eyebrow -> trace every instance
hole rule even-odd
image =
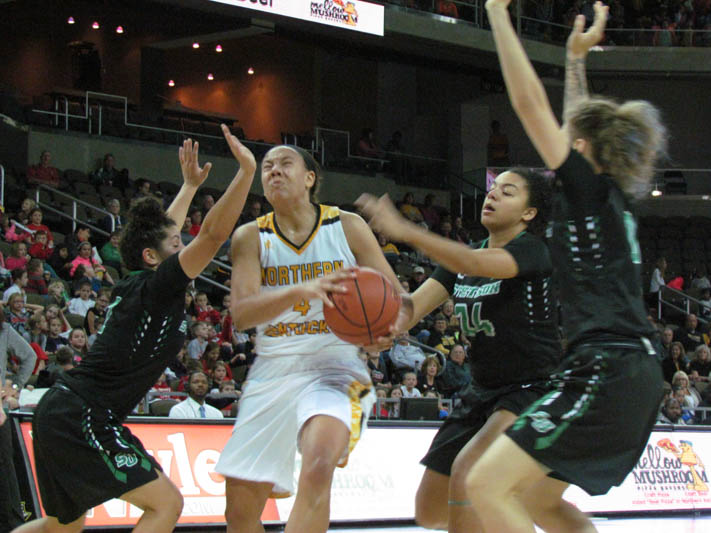
[[[264,160],[262,164],[272,163],[277,160],[283,161],[287,159],[293,159],[294,155],[294,154],[290,153],[270,158]]]
[[[506,187],[512,187],[516,189],[518,189],[517,185],[516,185],[512,183],[504,183],[499,185],[502,189]]]

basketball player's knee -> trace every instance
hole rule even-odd
[[[166,487],[162,492],[160,502],[155,507],[155,511],[166,516],[175,517],[176,522],[183,510],[184,500],[182,495],[177,488],[171,484],[170,488]]]
[[[335,465],[323,457],[317,455],[301,463],[300,485],[307,485],[312,488],[318,488],[329,489],[331,483],[335,467]]]
[[[415,519],[417,525],[427,529],[446,529],[447,525],[447,516],[429,502],[427,501],[423,501],[418,498],[416,502]]]
[[[479,465],[475,464],[465,476],[464,483],[466,494],[473,506],[495,497],[495,483],[491,484],[491,479],[484,468]]]

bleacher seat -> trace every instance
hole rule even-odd
[[[149,403],[149,413],[154,416],[168,416],[171,408],[179,403],[177,400],[157,400]]]
[[[89,183],[89,178],[87,174],[79,170],[73,169],[68,169],[64,171],[64,177],[67,182],[74,184],[79,183],[77,182]]]
[[[35,305],[40,305],[44,306],[46,303],[46,297],[42,295],[38,294],[30,293],[26,293],[27,299],[27,303]]]
[[[65,317],[69,323],[72,328],[77,327],[83,327],[84,323],[84,317],[80,315],[71,313],[65,313]]]

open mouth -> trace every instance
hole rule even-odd
[[[495,212],[495,209],[489,204],[485,204],[483,207],[483,212],[490,213]]]

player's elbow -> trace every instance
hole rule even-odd
[[[255,326],[256,324],[252,323],[249,318],[250,313],[248,307],[240,304],[239,302],[235,302],[231,307],[231,315],[234,328],[239,331],[243,331],[250,328]]]

